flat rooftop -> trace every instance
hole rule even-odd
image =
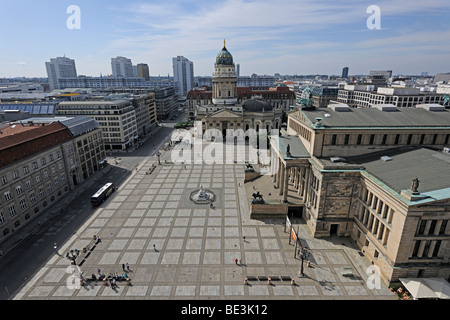
[[[310,155],[299,138],[299,137],[295,136],[281,135],[278,140],[280,151],[283,156],[284,160],[285,159],[310,158]],[[288,155],[287,152],[288,144],[289,146],[290,153]]]
[[[324,128],[356,128],[360,127],[373,128],[390,128],[399,127],[404,128],[413,127],[417,128],[422,127],[438,128],[439,127],[450,128],[450,112],[447,108],[441,111],[430,111],[420,108],[398,108],[398,111],[383,111],[372,108],[351,108],[347,111],[335,111],[329,108],[323,108],[314,110],[299,110],[307,119],[312,125],[317,122],[316,118],[322,118],[321,122]]]
[[[374,176],[399,193],[410,188],[412,180],[417,177],[420,182],[419,191],[420,193],[450,188],[450,154],[444,152],[440,152],[425,148],[401,148],[390,151],[378,152],[370,155],[348,158],[348,162],[361,164],[367,172]],[[450,192],[447,196],[450,197]]]

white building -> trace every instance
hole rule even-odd
[[[185,97],[190,90],[194,87],[194,76],[193,63],[186,58],[182,56],[178,56],[173,58],[172,57],[173,63],[173,67],[175,87],[179,96]]]
[[[19,93],[33,93],[37,92],[42,93],[44,92],[44,88],[41,84],[37,83],[9,83],[11,84],[7,84],[0,86],[0,94],[7,94],[11,93],[15,94]]]
[[[133,66],[131,60],[131,59],[119,56],[111,59],[111,65],[112,69],[113,77],[117,78],[118,77],[133,77]]]
[[[77,77],[77,74],[75,65],[75,61],[66,57],[59,57],[50,59],[50,62],[46,62],[46,68],[48,77],[49,85],[51,90],[59,89],[59,84],[58,79],[64,78]]]
[[[443,95],[432,92],[421,91],[420,88],[385,87],[376,87],[375,85],[365,84],[359,84],[355,85],[351,84],[346,84],[342,90],[341,88],[338,92],[337,102],[346,104],[352,107],[371,107],[372,105],[383,104],[392,104],[398,107],[413,107],[419,104],[442,104],[444,99]]]
[[[106,150],[125,150],[134,144],[135,137],[138,133],[135,108],[130,100],[115,100],[111,101],[99,100],[91,100],[89,101],[64,101],[59,104],[57,112],[57,116],[66,116],[85,115],[92,118],[97,121],[100,126]]]
[[[276,80],[274,76],[268,75],[261,75],[253,74],[250,76],[238,76],[237,81],[237,86],[240,87],[273,87]]]

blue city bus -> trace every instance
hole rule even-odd
[[[114,191],[115,187],[113,183],[107,183],[94,194],[91,198],[91,205],[93,206],[97,206],[101,204],[110,194]]]

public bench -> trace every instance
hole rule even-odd
[[[349,266],[344,266],[342,267],[341,268],[341,274],[344,276],[353,276],[353,274],[354,276],[353,267]]]

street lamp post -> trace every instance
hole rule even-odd
[[[301,265],[301,267],[299,277],[303,277],[304,275],[304,260],[307,260],[309,258],[310,252],[308,252],[307,248],[303,247],[298,251],[300,251]]]
[[[156,154],[158,158],[158,164],[160,165],[161,164],[160,159],[161,153],[158,151]]]

